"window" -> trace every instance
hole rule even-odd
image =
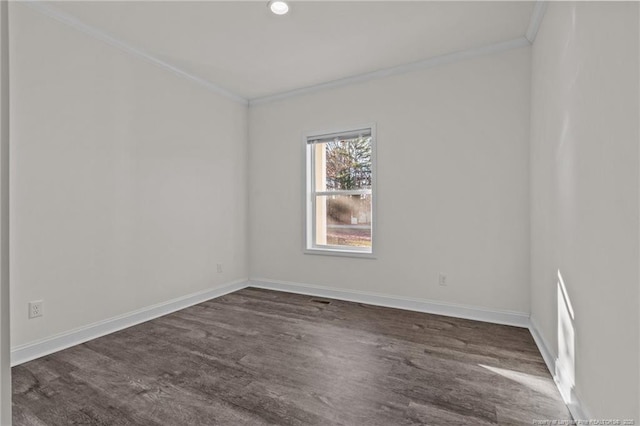
[[[346,131],[321,134],[313,134],[306,137],[306,251],[311,253],[360,255],[367,256],[373,253],[374,198],[375,172],[374,168],[375,146],[375,130],[373,126]]]

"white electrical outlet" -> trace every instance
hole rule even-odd
[[[42,299],[37,301],[33,301],[28,303],[29,311],[29,319],[43,316],[43,303]]]
[[[223,272],[222,265],[223,264],[217,264],[217,271],[218,273],[222,273]]]
[[[440,286],[447,286],[447,276],[446,274],[441,272],[440,274],[439,272],[438,281]]]

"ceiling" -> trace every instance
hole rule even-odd
[[[423,60],[437,56],[521,38],[525,35],[534,11],[533,2],[472,2],[380,1],[374,2],[292,1],[289,15],[279,16],[271,14],[265,1],[223,2],[159,1],[98,2],[90,1],[52,2],[46,4],[62,14],[102,32],[135,49],[247,99],[254,99]]]

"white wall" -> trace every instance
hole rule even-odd
[[[8,1],[0,1],[0,424],[7,426],[11,425],[11,392],[10,347],[9,334],[10,329],[9,276],[9,169],[9,94],[8,13]]]
[[[433,300],[518,312],[529,312],[529,213],[528,154],[530,87],[530,48],[522,48],[439,67],[250,107],[250,276],[255,279],[286,281]],[[378,213],[375,260],[303,254],[303,132],[371,123],[377,123]],[[438,286],[438,271],[448,273],[448,287]]]
[[[532,63],[531,180],[532,230],[532,317],[554,355],[559,356],[570,344],[565,337],[570,330],[559,327],[557,308],[565,309],[563,299],[558,303],[558,270],[563,277],[575,318],[569,325],[574,331],[575,394],[589,415],[598,418],[640,418],[638,339],[639,316],[638,181],[638,114],[638,3],[559,3],[551,2],[533,47]],[[562,372],[566,380],[571,380],[572,372]]]
[[[17,2],[11,6],[12,129],[11,222],[12,346],[20,345],[158,303],[247,277],[246,190],[247,107],[220,97],[196,84],[114,48],[40,14]],[[44,299],[44,318],[27,320],[27,302]],[[216,263],[223,264],[223,274],[216,273]]]
[[[595,418],[640,417],[639,208],[638,3],[550,3],[533,49],[523,48],[429,69],[252,107],[251,111],[189,82],[14,3],[12,7],[12,83],[11,214],[12,346],[21,345],[143,307],[247,277],[303,283],[521,312],[529,312],[554,355],[565,358],[567,329],[558,334],[558,270],[563,275],[574,317],[569,325],[575,334],[574,372],[561,376],[575,381],[574,394]],[[378,223],[375,260],[302,254],[303,204],[302,133],[374,122],[378,131]],[[27,320],[27,301],[44,299],[45,317]],[[438,286],[437,273],[449,274],[449,286]],[[6,292],[2,292],[2,327],[6,327]],[[247,217],[247,184],[252,207]],[[216,273],[216,263],[223,263],[224,273]],[[1,352],[0,362],[6,368],[6,353]]]

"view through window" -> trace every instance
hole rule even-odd
[[[331,250],[368,253],[372,253],[373,207],[373,169],[372,165],[373,139],[372,130],[369,128],[340,133],[307,137],[307,185],[309,198],[307,209],[307,249]]]

